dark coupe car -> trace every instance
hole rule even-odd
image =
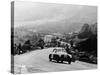
[[[62,62],[63,64],[63,61],[67,61],[69,65],[70,64],[71,64],[72,59],[72,55],[68,54],[64,48],[57,48],[53,49],[52,53],[49,54],[49,61],[55,60],[57,62]]]

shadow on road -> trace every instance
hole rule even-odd
[[[58,63],[58,64],[68,64],[68,62],[63,62],[63,63],[62,62],[51,61],[51,62],[53,62],[53,63]],[[50,62],[50,61],[49,61]]]

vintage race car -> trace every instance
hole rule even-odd
[[[53,49],[53,50],[49,55],[49,61],[56,60],[56,62],[62,62],[63,64],[63,61],[67,61],[69,65],[70,64],[71,64],[72,59],[72,55],[67,53],[65,49],[63,48],[57,48]]]

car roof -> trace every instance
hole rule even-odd
[[[53,49],[63,49],[65,48],[57,47],[55,48]]]
[[[56,51],[60,51],[58,50],[65,51],[65,49],[63,48],[55,48],[54,47],[53,52]]]

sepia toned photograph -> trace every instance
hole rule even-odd
[[[11,73],[16,74],[26,74],[35,73],[54,72],[69,71],[86,70],[97,69],[98,65],[98,59],[97,61],[98,56],[97,43],[97,23],[98,25],[97,19],[98,15],[97,14],[98,10],[97,6],[80,5],[66,4],[52,3],[34,2],[14,1],[12,2],[11,3]]]

